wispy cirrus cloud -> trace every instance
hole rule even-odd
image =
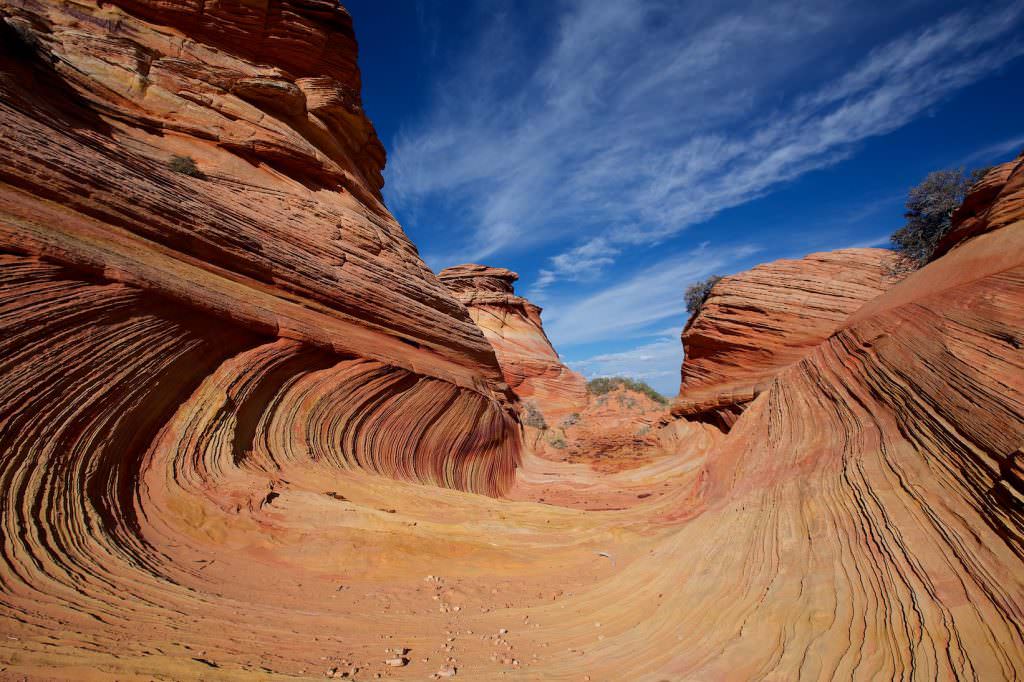
[[[885,234],[880,234],[851,244],[843,248],[858,248],[881,247],[889,246],[891,242],[891,235],[887,233]]]
[[[715,247],[705,243],[689,251],[653,264],[621,282],[581,297],[550,302],[545,310],[545,326],[550,336],[566,347],[581,343],[658,334],[667,325],[682,322],[686,315],[682,292],[687,284],[717,272],[728,272],[736,269],[736,265],[761,250],[756,245],[746,244],[728,247]]]
[[[970,154],[962,160],[962,165],[969,166],[978,163],[990,163],[996,161],[1004,161],[1019,154],[1024,153],[1024,135],[1018,135],[986,146]]]
[[[614,258],[621,250],[611,245],[611,240],[605,237],[595,237],[567,251],[549,258],[550,268],[541,268],[537,279],[529,292],[530,297],[538,298],[543,294],[548,285],[559,279],[567,279],[571,281],[591,281],[597,278],[605,267],[614,262]]]
[[[859,142],[903,126],[952,93],[988,74],[1024,52],[1021,36],[1022,2],[1010,2],[951,13],[872,45],[885,26],[846,2],[699,5],[651,0],[624,3],[564,1],[549,41],[524,55],[515,12],[494,12],[493,25],[449,81],[439,87],[434,111],[396,138],[388,175],[390,201],[400,209],[430,202],[439,232],[449,230],[433,261],[477,260],[503,253],[554,246],[533,288],[539,292],[561,280],[580,281],[612,266],[622,249],[655,244],[730,207],[749,202],[802,175],[849,158]],[[893,3],[882,18],[887,21],[915,3]]]

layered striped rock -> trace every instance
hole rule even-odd
[[[329,143],[343,120],[324,121],[285,84],[201,89],[210,106],[132,75],[139,54],[161,45],[191,74],[227,64],[249,76],[262,68],[251,50],[284,27],[344,25],[332,2],[146,2],[147,21],[108,4],[21,2],[3,4],[0,69],[0,240],[0,677],[35,679],[423,679],[443,673],[467,680],[1010,679],[1024,678],[1024,519],[1021,515],[1024,424],[1024,224],[1018,218],[979,233],[853,312],[766,384],[729,431],[676,419],[656,437],[671,453],[623,470],[529,457],[512,482],[519,433],[494,351],[463,308],[431,274],[379,202],[364,161],[348,165]],[[298,135],[322,154],[322,164],[221,142],[247,127],[253,140]],[[1012,215],[1014,194],[1000,192],[975,215]],[[193,156],[206,179],[170,171],[170,154]],[[242,46],[235,31],[260,26]],[[288,62],[297,79],[318,77]]]
[[[941,239],[932,259],[941,257],[951,249],[978,235],[1007,226],[1024,218],[1024,152],[1014,160],[991,168],[978,183],[973,186],[962,204],[953,215],[953,228]]]
[[[216,4],[204,11],[194,3],[108,3],[98,6],[25,2],[5,8],[0,118],[5,143],[0,150],[0,245],[10,255],[5,273],[50,261],[62,267],[59,279],[44,267],[8,301],[4,327],[10,333],[27,325],[29,296],[74,287],[76,281],[140,292],[123,314],[148,315],[147,299],[205,321],[196,325],[248,335],[254,347],[281,337],[344,362],[374,362],[392,377],[374,385],[357,373],[363,406],[351,410],[387,410],[400,428],[403,456],[417,465],[397,468],[347,442],[344,456],[381,473],[495,493],[510,481],[515,462],[516,425],[508,407],[509,395],[487,340],[418,257],[415,248],[379,200],[382,149],[359,105],[359,80],[350,17],[333,2],[284,2],[255,6]],[[410,419],[421,420],[411,396],[432,385],[453,387],[446,411],[473,419],[480,409],[494,411],[479,439],[493,444],[481,450],[439,416],[420,425],[420,436],[410,440],[402,421],[408,397]],[[94,322],[80,311],[69,322],[50,310],[56,324],[86,333]],[[265,401],[295,377],[278,371],[259,395]],[[63,363],[58,351],[42,354],[46,339],[36,339],[35,356]],[[98,371],[104,365],[102,347],[89,354]],[[435,442],[434,430],[447,432],[450,443]],[[339,93],[335,104],[327,104],[329,89]],[[386,423],[372,437],[387,439]]]
[[[564,365],[543,330],[541,319],[542,308],[514,294],[514,283],[519,276],[510,270],[473,264],[466,264],[448,268],[439,273],[439,278],[466,307],[472,317],[494,348],[506,382],[520,399],[535,405],[549,422],[557,423],[569,415],[583,409],[587,403],[586,380]]]
[[[348,14],[334,2],[206,3],[53,3],[28,0],[0,6],[0,438],[4,618],[30,610],[37,625],[91,617],[112,624],[106,636],[135,627],[123,600],[185,612],[198,605],[170,607],[186,555],[209,549],[197,528],[219,528],[220,537],[253,538],[263,511],[308,469],[320,472],[312,489],[329,490],[342,472],[360,471],[406,481],[499,495],[512,483],[520,446],[518,422],[492,348],[463,308],[435,278],[380,200],[382,149],[360,107],[356,51]]]
[[[889,275],[895,260],[892,252],[880,249],[848,249],[811,255],[799,260],[783,259],[719,280],[697,315],[690,318],[681,335],[685,354],[680,392],[672,408],[675,416],[709,422],[727,430],[746,406],[769,386],[779,371],[796,362],[831,335],[842,322],[861,305],[886,290],[893,283]]]

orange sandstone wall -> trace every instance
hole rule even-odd
[[[441,280],[464,305],[495,350],[506,381],[520,399],[533,401],[549,422],[557,423],[567,416],[583,409],[587,403],[586,380],[564,365],[543,330],[541,319],[541,308],[514,294],[513,284],[518,278],[517,274],[506,269],[472,264],[466,264],[445,269],[438,275]]]
[[[697,315],[689,320],[681,335],[685,353],[680,392],[672,408],[675,416],[712,423],[727,431],[748,403],[765,390],[779,371],[796,362],[824,340],[854,311],[892,285],[888,273],[894,261],[893,253],[882,249],[848,249],[814,254],[798,260],[778,260],[720,280]]]
[[[991,168],[985,175],[970,191],[962,204],[953,215],[953,228],[940,242],[933,258],[939,258],[951,249],[975,236],[1004,227],[1020,219],[1024,212],[1024,152],[1014,160]]]
[[[384,152],[360,106],[356,48],[349,15],[333,2],[206,3],[180,2],[55,3],[26,0],[0,6],[0,272],[3,361],[0,365],[0,449],[3,455],[5,519],[18,525],[38,491],[64,498],[52,508],[81,507],[81,514],[122,524],[119,514],[156,461],[166,462],[168,489],[216,488],[232,500],[241,490],[265,487],[267,473],[301,460],[360,468],[390,477],[498,495],[511,483],[518,458],[519,428],[493,350],[472,320],[420,260],[414,247],[379,199]],[[170,165],[174,156],[193,158],[198,173],[177,172]]]
[[[707,455],[694,496],[680,500],[680,512],[689,518],[656,561],[662,566],[686,559],[673,578],[637,567],[634,584],[671,591],[678,619],[660,621],[674,636],[658,640],[658,625],[642,626],[648,637],[608,653],[608,660],[629,650],[644,661],[631,674],[676,679],[891,679],[895,678],[1016,679],[1024,670],[1024,642],[1019,628],[1024,607],[1024,451],[1024,216],[1014,192],[998,192],[974,204],[978,214],[1006,216],[1001,227],[979,233],[859,307],[802,358],[777,372]],[[1013,187],[1021,171],[1016,165],[1004,187]],[[626,597],[627,582],[607,598]]]

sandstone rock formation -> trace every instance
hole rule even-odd
[[[690,318],[681,335],[685,353],[680,392],[672,410],[676,416],[709,422],[727,430],[747,405],[768,387],[776,375],[784,368],[795,363],[823,341],[856,309],[888,288],[893,283],[888,274],[895,262],[892,252],[880,249],[848,249],[812,254],[800,260],[778,260],[720,280],[697,315]]]
[[[225,413],[254,413],[241,421],[257,419],[262,405],[312,371],[327,371],[352,395],[333,395],[322,408],[334,426],[307,439],[330,438],[343,445],[348,464],[411,479],[495,493],[510,483],[518,446],[505,387],[486,339],[415,254],[415,249],[379,200],[383,151],[359,106],[359,81],[350,18],[335,2],[275,2],[260,8],[214,3],[207,12],[192,2],[108,3],[98,6],[24,2],[6,9],[0,117],[5,144],[0,151],[0,246],[7,251],[4,284],[13,288],[4,323],[5,339],[27,352],[7,369],[25,380],[60,369],[53,382],[72,375],[72,361],[39,330],[96,338],[99,326],[156,316],[168,337],[196,335],[206,369],[258,347],[272,354],[251,378],[255,408],[230,389]],[[139,332],[135,385],[159,387],[165,352]],[[82,356],[79,380],[109,366],[108,353],[123,353],[116,334]],[[445,420],[478,415],[477,434],[453,433]],[[169,406],[180,403],[205,375],[193,370],[178,396],[160,396]],[[402,454],[379,449],[394,426],[402,432]],[[198,171],[175,172],[175,157],[193,161]],[[237,437],[236,466],[254,446]],[[86,399],[69,387],[60,392],[73,405]],[[345,427],[343,415],[359,416],[360,427]],[[82,303],[97,296],[105,306]],[[420,400],[433,406],[424,417]],[[239,378],[253,370],[242,363]],[[409,442],[409,419],[417,423]]]
[[[466,264],[444,269],[438,277],[468,309],[472,317],[494,348],[506,382],[520,399],[536,406],[548,422],[557,423],[572,413],[581,411],[587,403],[586,382],[584,378],[564,365],[544,332],[541,321],[541,308],[514,294],[514,283],[519,276],[510,270],[473,264]]]
[[[602,395],[592,395],[590,403],[581,413],[571,415],[560,424],[558,430],[563,433],[566,441],[565,458],[571,462],[589,462],[600,471],[618,471],[638,466],[655,457],[677,455],[676,442],[667,450],[660,447],[660,428],[666,420],[668,406],[641,393],[622,386]]]
[[[1024,152],[1014,160],[991,168],[985,175],[970,191],[962,204],[953,215],[954,226],[940,242],[932,258],[940,257],[956,246],[980,234],[1007,226],[1020,219],[1024,212]]]
[[[383,150],[359,105],[359,82],[350,18],[335,2],[207,3],[56,3],[27,1],[0,6],[0,330],[0,507],[3,511],[5,616],[43,592],[66,612],[107,622],[94,600],[152,600],[153,581],[181,582],[165,564],[171,547],[195,551],[186,517],[227,536],[279,502],[291,469],[362,470],[394,478],[498,495],[512,483],[521,439],[509,395],[487,340],[425,265],[379,199]],[[122,596],[105,595],[113,584],[126,587]]]
[[[708,459],[706,498],[721,526],[683,531],[737,557],[736,563],[757,568],[745,575],[735,611],[720,616],[723,624],[743,613],[743,636],[713,654],[691,637],[684,639],[710,654],[699,664],[700,676],[772,674],[799,670],[801,676],[826,679],[914,677],[1013,679],[1024,666],[1024,649],[1018,619],[1024,602],[1019,450],[1024,434],[1024,353],[1019,338],[1024,320],[1024,225],[1019,223],[978,237],[914,274],[860,309],[834,334],[797,364],[785,369],[736,423],[725,445]],[[697,579],[689,596],[698,600],[711,583]],[[737,662],[750,655],[741,668],[727,667],[722,658]]]
[[[0,5],[0,579],[0,679],[464,679],[470,680],[949,679],[1006,680],[1024,678],[1024,226],[1015,165],[998,192],[979,187],[963,214],[986,220],[928,266],[871,297],[868,255],[835,255],[860,274],[832,290],[823,280],[828,258],[769,265],[708,311],[708,337],[746,342],[718,348],[759,387],[728,431],[682,419],[650,423],[653,455],[624,468],[522,456],[512,397],[486,336],[427,268],[379,200],[380,152],[359,106],[354,46],[347,14],[326,0],[104,2],[20,0]],[[528,315],[507,336],[538,343]],[[583,418],[618,420],[619,414],[593,403]],[[501,276],[481,284],[508,298]],[[780,362],[788,338],[801,352]],[[848,306],[842,320],[824,309]],[[772,352],[756,355],[758,336]]]

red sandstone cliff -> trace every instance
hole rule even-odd
[[[678,535],[679,545],[694,548],[686,575],[708,575],[685,583],[678,598],[703,614],[686,619],[679,655],[658,667],[692,679],[763,676],[857,679],[927,676],[951,679],[1014,679],[1024,668],[1024,645],[1018,625],[1024,602],[1024,528],[1021,448],[1024,438],[1024,213],[1015,195],[1007,191],[975,206],[980,213],[1004,216],[1003,226],[972,237],[863,305],[799,361],[783,369],[741,415],[721,445],[710,454],[701,477],[704,511]],[[728,623],[741,623],[742,636],[705,636]],[[817,652],[813,673],[802,666],[809,652]],[[1006,187],[1021,181],[1017,164]],[[710,558],[701,557],[700,547],[714,548]],[[722,594],[729,594],[727,608],[720,612]]]
[[[564,365],[544,332],[541,321],[541,308],[514,294],[514,283],[519,276],[510,270],[479,265],[467,264],[444,269],[438,277],[467,308],[471,316],[494,348],[506,382],[520,399],[534,404],[549,422],[556,423],[587,405],[586,380]]]
[[[933,260],[941,257],[951,249],[978,235],[1007,226],[1018,220],[1024,212],[1024,175],[1021,171],[1024,154],[1014,160],[991,168],[985,175],[970,191],[962,204],[953,215],[953,227],[940,242],[933,256]]]
[[[968,197],[944,255],[838,320],[826,311],[868,284],[856,278],[836,292],[803,261],[757,284],[706,319],[731,365],[715,375],[709,354],[706,376],[719,382],[748,365],[746,409],[728,432],[676,419],[657,440],[673,455],[606,472],[583,463],[529,460],[528,486],[517,480],[514,503],[452,489],[501,493],[512,480],[519,434],[494,352],[469,315],[426,268],[376,196],[381,158],[358,104],[354,44],[345,12],[325,1],[62,3],[22,0],[0,6],[0,415],[0,677],[43,679],[451,678],[464,679],[1018,679],[1024,676],[1024,466],[1024,221],[1020,163],[989,178]],[[204,178],[171,170],[171,155],[192,156]],[[601,421],[615,417],[611,400],[583,412]],[[341,108],[319,107],[316,92],[334,92]]]
[[[894,261],[893,253],[882,249],[849,249],[813,254],[798,260],[778,260],[718,281],[699,313],[689,320],[682,334],[684,353],[681,388],[672,410],[674,415],[708,422],[728,430],[747,404],[766,389],[781,370],[801,359],[830,335],[851,314],[865,302],[885,291],[892,283],[888,273]]]
[[[100,485],[96,476],[134,480],[149,448],[161,456],[189,450],[215,436],[226,439],[224,451],[196,450],[202,467],[271,469],[305,456],[402,478],[496,494],[511,481],[517,457],[517,429],[494,353],[471,319],[419,259],[415,248],[379,200],[383,151],[359,104],[359,81],[350,17],[332,1],[282,1],[255,5],[193,2],[68,4],[28,1],[3,6],[0,77],[0,227],[4,371],[0,402],[21,428],[4,432],[7,471],[34,488],[86,455],[75,446],[105,434],[110,461],[93,452],[87,485]],[[307,429],[280,430],[258,416],[271,404],[284,407],[301,398],[302,407],[276,414],[306,421]],[[83,421],[67,431],[49,416],[74,406]],[[46,473],[38,481],[19,468],[31,459]],[[181,429],[175,442],[155,440],[173,424]],[[114,394],[93,393],[97,381]]]

